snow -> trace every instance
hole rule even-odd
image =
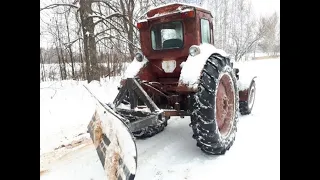
[[[147,22],[147,19],[142,19],[137,21],[139,22],[137,23],[143,22]]]
[[[148,61],[146,57],[144,57],[142,61],[142,62],[137,61],[135,57],[133,61],[131,62],[133,63],[130,63],[125,71],[124,75],[124,79],[129,78],[133,78],[139,73],[140,69],[144,67],[144,66]]]
[[[241,91],[249,88],[252,80],[256,75],[258,73],[255,68],[256,67],[251,67],[249,70],[247,63],[245,62],[234,62],[234,68],[238,68],[239,70],[239,74],[238,72],[239,78],[238,82],[237,80],[238,90],[240,90]],[[255,81],[259,80],[259,77],[258,77],[254,79],[256,80]]]
[[[180,6],[175,10],[177,11],[173,11],[161,13],[156,13],[154,16],[147,18],[150,19],[158,17],[163,16],[170,14],[177,13],[182,13],[190,11],[193,11],[193,9],[191,8],[182,9],[182,6]]]
[[[258,180],[280,180],[280,59],[255,60],[243,63],[241,69],[245,72],[251,71],[251,73],[256,75],[260,78],[256,83],[257,90],[255,103],[251,115],[240,116],[236,140],[230,150],[224,156],[210,156],[205,154],[196,146],[196,142],[192,137],[192,130],[188,125],[191,120],[187,118],[173,117],[168,121],[168,125],[164,131],[149,139],[136,141],[138,152],[138,166],[136,180],[162,179],[174,180],[179,179],[197,180],[195,179],[209,180],[213,178],[218,179],[231,180],[235,179]],[[78,133],[85,133],[87,123],[89,123],[95,105],[83,86],[87,82],[67,81],[61,82],[48,82],[40,83],[40,126],[41,140],[40,145],[41,149],[52,143],[59,145],[60,139],[65,139],[60,133],[67,135],[69,141],[82,138],[75,137]],[[45,161],[51,165],[45,167],[46,172],[40,174],[40,179],[47,180],[66,179],[70,180],[107,179],[96,152],[92,143],[85,141],[83,144],[65,152],[51,151],[47,153],[60,155],[51,155],[50,162]],[[94,81],[87,86],[104,102],[111,102],[117,93],[117,86],[120,81],[121,76],[109,79],[102,79],[100,83]],[[83,138],[88,137],[84,134]],[[46,163],[42,160],[41,164]]]
[[[204,65],[205,65],[206,61],[210,56],[210,55],[214,53],[218,53],[223,56],[227,57],[228,55],[227,53],[220,49],[215,48],[213,45],[205,43],[202,44],[198,46],[200,50],[200,54],[199,54],[195,56],[191,56],[189,55],[187,59],[183,64],[183,68],[182,68],[179,81],[184,84],[188,85],[189,87],[193,87],[197,86],[200,75]]]
[[[82,141],[88,143],[90,139],[87,133],[87,126],[95,110],[95,103],[92,97],[83,86],[83,85],[88,83],[85,81],[81,81],[66,80],[62,81],[44,82],[40,83],[40,155],[42,164],[41,168],[44,169],[52,160],[63,156],[70,151],[63,148],[56,151],[54,150],[62,145],[67,145],[71,143],[75,140],[83,138]],[[92,81],[88,86],[98,98],[105,102],[111,102],[117,93],[117,86],[121,78],[122,77],[115,77],[110,80],[102,79],[100,83],[97,81]]]
[[[147,11],[150,11],[156,9],[157,9],[171,5],[176,4],[178,3],[176,2],[172,2],[174,3],[169,3],[155,7],[156,8],[152,8]],[[180,4],[184,6],[189,6],[198,8],[203,9],[204,9],[204,8],[194,4],[182,3],[179,2],[178,4]],[[181,7],[180,5],[179,9]]]
[[[45,83],[41,83],[42,89],[40,89],[40,119],[42,120],[40,124],[40,154],[47,152],[49,152],[63,143],[67,143],[71,141],[81,133],[85,132],[88,121],[91,117],[95,109],[89,105],[93,105],[93,102],[87,92],[79,85],[83,82],[65,81],[60,82],[62,83],[51,83],[51,86],[45,86]]]
[[[183,3],[178,3],[183,5],[181,6],[180,6],[174,11],[167,12],[161,13],[157,13],[155,14],[151,17],[147,17],[147,19],[143,19],[142,19],[137,22],[144,22],[148,21],[148,19],[151,19],[170,14],[177,13],[182,13],[190,11],[193,11],[193,8],[188,7],[190,6],[193,7],[197,7],[202,9],[204,9],[200,7],[195,5]],[[169,3],[167,4],[166,4],[152,8],[149,10],[148,11],[148,12],[152,10],[157,9],[162,7],[167,6],[174,4],[177,4],[175,3]],[[187,6],[187,8],[183,7],[186,6]],[[184,8],[186,9],[183,9]]]

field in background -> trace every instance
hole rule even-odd
[[[43,81],[42,79],[44,79],[44,81],[56,81],[61,80],[59,64],[40,64],[40,82],[44,82]],[[126,68],[129,64],[130,63],[116,64],[110,63],[110,71],[109,71],[107,63],[100,63],[99,65],[102,69],[102,73],[107,75],[111,72],[120,72],[120,73],[116,75],[120,75],[123,74]],[[240,60],[242,61],[255,60],[271,58],[275,58],[280,57],[280,55],[272,56],[268,56],[268,54],[264,53],[248,53]],[[85,73],[83,72],[84,66],[83,67],[81,63],[75,63],[74,66],[76,77],[76,79],[79,79],[81,73]],[[71,65],[72,64],[66,63],[67,76],[68,78],[66,79],[71,79],[72,70]],[[41,78],[44,76],[45,78]]]

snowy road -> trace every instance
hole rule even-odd
[[[246,70],[250,70],[254,74],[258,76],[256,84],[257,86],[256,101],[251,115],[240,117],[237,136],[234,144],[226,154],[222,156],[210,156],[206,155],[196,146],[196,142],[192,138],[192,130],[188,125],[190,120],[189,117],[183,118],[171,118],[168,123],[168,127],[161,133],[149,139],[137,141],[138,155],[138,169],[136,180],[185,179],[194,180],[198,179],[205,180],[209,179],[232,180],[236,179],[245,180],[275,180],[280,179],[280,59],[271,59],[269,60],[257,60],[245,64]],[[106,179],[101,165],[92,144],[88,145],[68,154],[52,164],[51,168],[39,177],[43,180],[98,180]]]

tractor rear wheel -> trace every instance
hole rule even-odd
[[[238,92],[235,75],[230,65],[230,60],[218,54],[214,54],[209,57],[206,63],[201,74],[199,84],[198,91],[191,97],[192,107],[191,121],[190,125],[193,131],[193,137],[197,142],[197,146],[201,148],[201,150],[208,154],[220,155],[225,153],[232,145],[235,139],[237,129],[238,113],[237,115],[239,105],[238,100]]]
[[[248,100],[246,101],[240,101],[239,103],[239,107],[241,115],[247,115],[251,113],[254,103],[255,100],[256,88],[254,79],[251,83],[251,84],[248,91]]]

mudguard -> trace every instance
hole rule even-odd
[[[257,76],[253,76],[245,79],[243,77],[242,79],[240,78],[237,83],[238,83],[239,96],[239,100],[242,101],[248,101],[249,97],[249,94],[252,87],[253,83],[255,83],[255,79],[257,78]],[[255,84],[254,85],[254,90],[255,88]]]
[[[127,120],[117,114],[108,106],[99,101],[86,86],[84,86],[89,92],[95,100],[96,106],[94,114],[88,126],[88,131],[95,147],[100,160],[107,176],[109,180],[134,180],[137,168],[137,150],[135,141],[133,136],[125,122]]]

